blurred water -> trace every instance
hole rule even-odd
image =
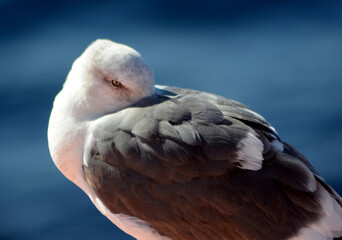
[[[322,175],[337,191],[342,192],[341,160],[340,151],[342,140],[342,30],[342,1],[309,2],[299,1],[261,1],[257,3],[253,1],[157,1],[151,0],[143,2],[97,1],[58,1],[54,3],[36,0],[32,1],[7,0],[0,2],[1,37],[0,42],[0,150],[1,154],[0,183],[0,239],[113,239],[132,239],[118,230],[93,207],[85,194],[61,175],[54,166],[49,156],[46,138],[48,119],[54,96],[60,89],[72,63],[92,41],[98,38],[107,38],[130,45],[139,51],[154,69],[157,83],[208,91],[243,102],[261,114],[276,127],[281,137],[295,146],[306,155]]]

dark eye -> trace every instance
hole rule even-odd
[[[112,80],[111,83],[114,87],[118,88],[121,87],[121,83],[120,82],[116,80]]]

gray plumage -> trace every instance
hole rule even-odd
[[[316,188],[318,184],[326,188],[341,205],[340,198],[319,178],[317,173],[307,160],[291,146],[283,142],[283,150],[276,149],[271,143],[275,140],[282,142],[269,124],[261,117],[240,103],[210,94],[191,90],[169,87],[164,90],[158,90],[155,95],[144,99],[118,113],[111,114],[103,124],[97,127],[94,132],[95,141],[87,151],[92,153],[87,160],[88,166],[84,166],[85,177],[103,203],[113,212],[135,216],[145,221],[162,235],[177,239],[258,239],[262,240],[287,239],[296,235],[303,226],[307,226],[316,221],[323,215],[319,199],[321,188]],[[262,168],[257,171],[241,169],[242,160],[236,160],[239,150],[239,144],[248,134],[254,134],[264,144]]]

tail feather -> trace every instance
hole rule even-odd
[[[342,208],[339,202],[340,196],[335,192],[331,192],[331,188],[326,189],[326,184],[321,184],[318,180],[317,185],[317,190],[319,194],[319,199],[321,207],[321,217],[315,222],[307,226],[302,228],[297,235],[291,238],[290,240],[336,240],[342,240]]]

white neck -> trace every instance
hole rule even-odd
[[[77,117],[73,108],[77,105],[72,102],[76,100],[65,97],[68,96],[62,90],[57,96],[54,102],[54,106],[50,118],[48,130],[48,138],[50,153],[55,164],[60,171],[70,180],[80,187],[80,182],[83,181],[82,166],[82,162],[84,146],[84,142],[86,137],[89,122],[84,119],[84,117]]]

